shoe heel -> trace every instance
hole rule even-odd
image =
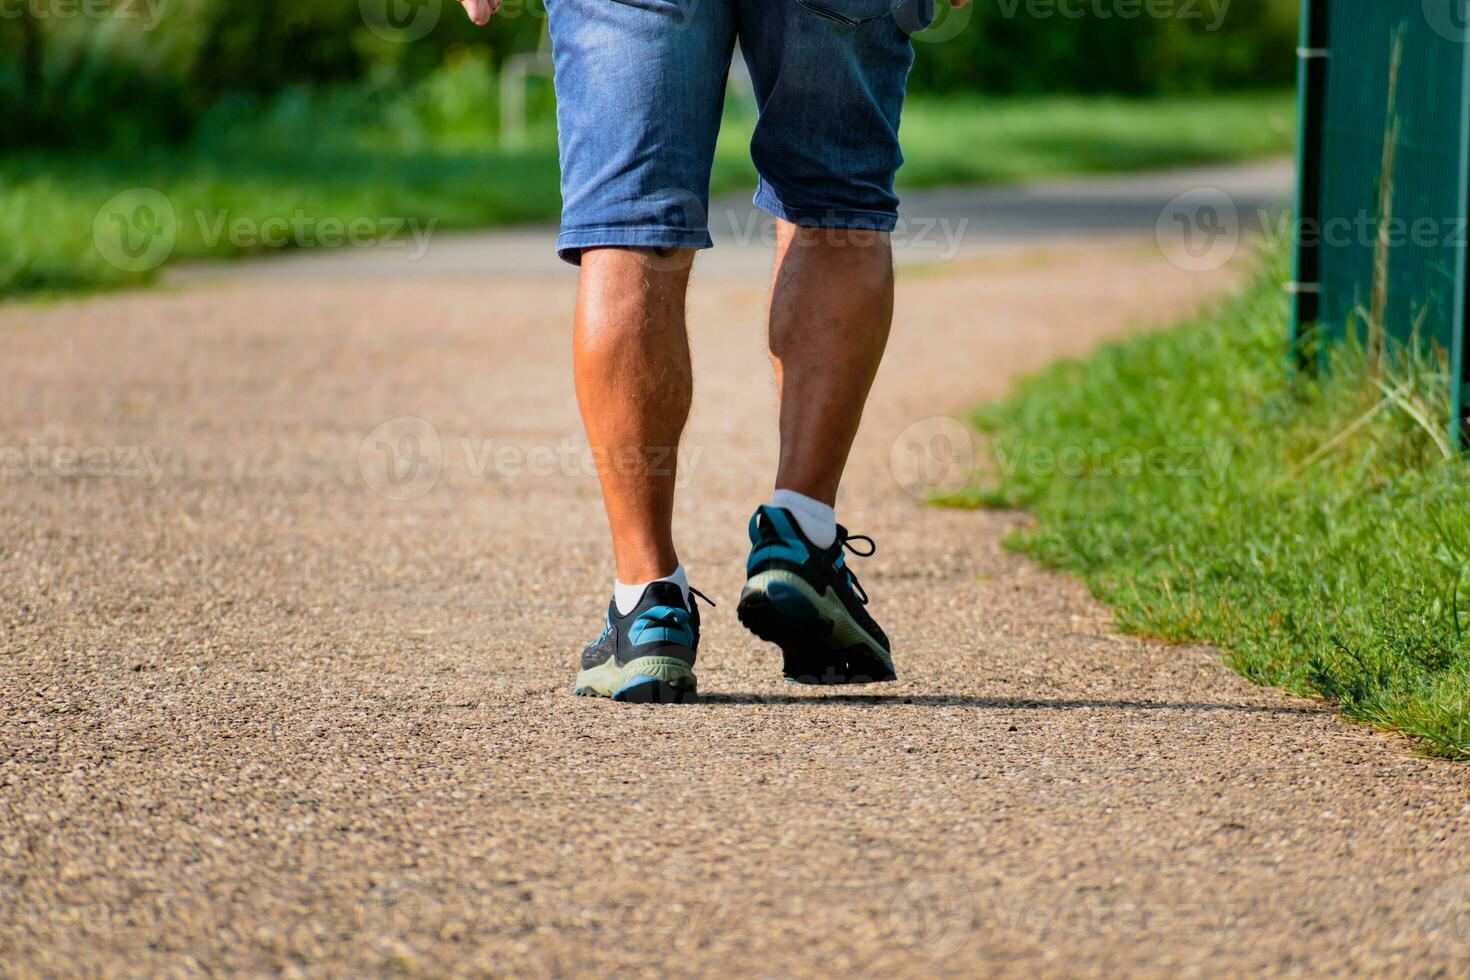
[[[780,645],[819,642],[831,633],[831,626],[805,596],[793,587],[780,582],[772,582],[761,588],[745,588],[737,605],[737,617],[744,626],[762,640]]]
[[[831,671],[825,663],[824,648],[832,628],[805,596],[795,589],[781,582],[769,582],[762,588],[746,588],[737,606],[737,617],[748,630],[762,640],[780,647],[783,657],[783,673],[786,678],[799,683],[814,684],[825,683],[820,678]]]
[[[737,615],[741,623],[758,638],[779,647],[783,656],[783,674],[787,680],[800,684],[824,686],[877,683],[896,680],[896,672],[862,644],[842,645],[834,633],[834,623],[825,617],[804,592],[793,584],[774,578],[762,578],[743,590],[737,608]]]
[[[645,675],[637,675],[612,695],[613,700],[626,703],[649,704],[693,704],[699,701],[696,684],[692,678],[665,680]]]

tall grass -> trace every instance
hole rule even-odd
[[[1331,699],[1351,717],[1416,737],[1428,753],[1470,758],[1470,463],[1448,445],[1448,381],[1441,354],[1412,347],[1391,349],[1380,371],[1373,355],[1354,342],[1333,348],[1321,376],[1292,378],[1286,368],[1284,270],[1273,260],[1250,289],[1191,322],[1105,347],[1086,359],[1058,364],[1024,383],[1010,398],[975,414],[1001,460],[993,483],[973,493],[970,504],[1029,508],[1037,524],[1010,541],[1049,565],[1078,573],[1114,610],[1123,631],[1220,645],[1229,664],[1254,681]],[[1080,466],[1033,465],[1045,456],[1017,448],[1050,450],[1052,460],[1085,446]]]

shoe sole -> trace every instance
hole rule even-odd
[[[827,686],[891,682],[897,679],[889,654],[850,615],[831,587],[823,597],[796,573],[784,570],[770,570],[748,579],[736,609],[742,625],[762,640],[776,645],[782,650],[784,677],[796,683]]]
[[[690,704],[698,702],[697,681],[691,668],[680,659],[668,657],[645,657],[633,660],[620,668],[613,660],[579,672],[573,692],[577,696],[602,697],[625,703],[662,704]]]

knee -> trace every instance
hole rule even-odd
[[[583,276],[638,276],[652,280],[668,279],[675,282],[687,278],[697,253],[697,249],[615,245],[588,247],[581,252],[580,261]]]
[[[667,343],[668,338],[682,335],[684,327],[684,305],[693,250],[682,250],[662,255],[651,249],[618,247],[589,250],[583,257],[577,319],[580,342],[589,350],[642,347],[647,342]]]
[[[883,269],[892,265],[891,235],[887,232],[859,228],[803,227],[783,222],[781,244],[788,255],[851,268]]]

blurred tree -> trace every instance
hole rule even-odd
[[[309,2],[298,0],[252,0],[248,3],[211,3],[206,6],[199,46],[190,73],[191,86],[206,101],[232,90],[263,94],[302,83],[315,84],[360,77],[364,64],[352,42],[354,31],[362,26],[357,4]]]
[[[187,138],[203,121],[272,111],[268,103],[280,99],[282,113],[311,121],[322,105],[304,92],[320,91],[337,110],[369,111],[398,123],[413,115],[428,135],[454,128],[469,136],[494,125],[494,105],[480,115],[466,99],[494,100],[494,72],[508,53],[534,50],[546,24],[544,0],[507,0],[489,29],[473,28],[453,0],[415,0],[414,12],[429,15],[427,34],[395,33],[365,19],[374,3],[395,4],[409,0],[165,0],[154,7],[140,0],[92,0],[64,18],[59,3],[37,8],[35,0],[21,0],[19,17],[0,17],[0,150],[38,144],[127,149]],[[1297,0],[974,0],[968,8],[944,11],[934,29],[919,36],[912,85],[914,92],[1007,94],[1059,92],[1168,93],[1291,84]]]
[[[40,23],[31,7],[24,5],[20,8],[19,25],[21,38],[20,45],[20,89],[22,98],[28,102],[39,99],[41,91],[43,53],[43,41]]]
[[[934,29],[917,37],[918,56],[910,85],[917,91],[966,91],[994,94],[1064,92],[1177,93],[1210,89],[1283,87],[1294,79],[1297,0],[975,0],[970,6],[956,10],[943,9]]]

